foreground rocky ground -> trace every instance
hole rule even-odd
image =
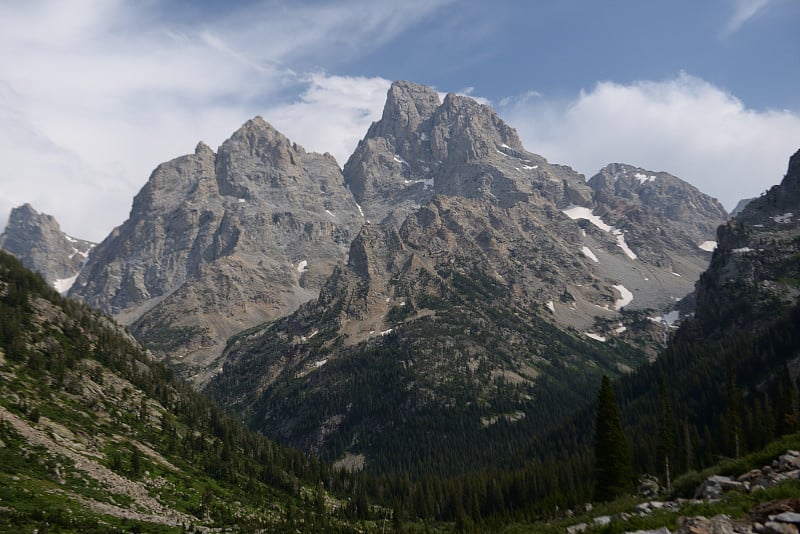
[[[710,509],[725,502],[749,497],[757,500],[778,488],[786,488],[785,494],[797,493],[791,489],[800,479],[800,451],[788,450],[769,464],[736,476],[726,475],[713,475],[706,478],[697,488],[692,499],[678,498],[671,500],[648,500],[639,503],[629,510],[608,515],[597,515],[590,520],[570,525],[566,529],[568,534],[583,532],[624,532],[628,534],[710,534],[756,533],[763,534],[795,534],[800,532],[800,497],[769,499],[754,506],[741,517],[726,512],[709,516],[691,514],[694,508],[706,506]],[[626,523],[633,523],[636,518],[647,518],[662,514],[665,518],[665,527],[635,530],[623,530]],[[640,493],[653,494],[657,492],[650,480],[640,486]]]

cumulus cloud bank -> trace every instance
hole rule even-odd
[[[640,81],[629,85],[603,81],[569,101],[554,101],[533,93],[504,101],[499,111],[508,124],[516,127],[526,147],[552,161],[567,164],[589,177],[609,162],[628,163],[652,170],[671,172],[719,199],[730,211],[741,198],[758,195],[783,178],[789,157],[800,147],[800,115],[788,111],[749,109],[734,96],[699,78],[682,73],[675,78],[663,81]]]
[[[392,39],[452,0],[416,0],[399,3],[345,0],[323,8],[298,2],[280,7],[266,0],[232,6],[213,18],[193,20],[190,13],[169,13],[167,4],[113,0],[33,0],[0,4],[0,153],[0,229],[5,225],[11,207],[30,201],[37,210],[55,215],[67,232],[98,241],[126,217],[133,197],[157,164],[191,151],[200,139],[215,148],[246,120],[260,114],[300,143],[343,159],[373,118],[377,94],[389,83],[379,78],[351,78],[314,74],[317,60],[334,64],[357,56]],[[316,120],[304,114],[318,113]]]

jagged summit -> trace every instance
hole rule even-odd
[[[12,209],[8,223],[0,237],[0,247],[18,258],[25,266],[42,274],[46,280],[61,292],[68,290],[94,244],[88,241],[71,237],[62,231],[59,224],[53,216],[38,212],[27,202],[26,204]]]
[[[639,239],[644,245],[644,254],[650,253],[652,259],[667,262],[672,254],[679,250],[687,252],[698,247],[705,249],[711,248],[707,242],[715,235],[717,226],[729,216],[719,202],[678,177],[665,172],[658,172],[620,163],[612,163],[602,169],[587,182],[594,191],[594,200],[601,208],[614,215],[618,226],[629,232],[631,239]],[[662,236],[670,245],[669,250],[663,250],[663,246],[652,247],[648,245],[648,238],[652,233],[652,224],[656,224]]]
[[[342,261],[363,220],[333,157],[309,152],[291,141],[258,116],[246,122],[215,152],[200,142],[194,152],[159,165],[134,200],[130,217],[100,245],[73,287],[71,295],[116,316],[155,351],[171,357],[188,378],[205,381],[214,359],[220,354],[226,338],[243,329],[285,314],[314,296],[337,262]]]
[[[737,216],[737,221],[753,224],[788,224],[793,218],[796,222],[800,216],[800,149],[790,157],[787,172],[780,184],[774,186],[764,194],[748,203]]]
[[[719,227],[717,233],[718,246],[714,253],[710,266],[700,279],[697,291],[697,316],[709,331],[714,330],[727,334],[734,332],[743,324],[753,327],[772,321],[788,306],[795,306],[800,295],[800,192],[800,150],[790,158],[787,172],[781,183],[770,188],[764,195],[749,202],[744,209],[726,224]],[[726,317],[733,311],[742,312],[738,324],[729,322]]]
[[[398,224],[410,213],[429,200],[433,194],[490,199],[500,205],[509,206],[534,196],[544,196],[563,203],[577,199],[587,202],[592,195],[582,176],[567,167],[551,165],[542,157],[525,151],[515,130],[503,122],[491,107],[483,105],[468,97],[448,94],[440,104],[438,93],[431,88],[404,82],[395,82],[388,91],[387,100],[381,120],[373,124],[344,167],[345,180],[356,199],[364,208],[368,218],[379,221],[389,216]]]

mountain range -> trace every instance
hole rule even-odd
[[[703,469],[718,455],[739,455],[800,426],[796,400],[800,279],[800,152],[792,156],[784,182],[743,206],[732,220],[717,201],[671,174],[620,163],[609,164],[590,179],[526,150],[513,129],[475,100],[406,82],[392,84],[381,119],[372,125],[342,169],[329,154],[308,153],[258,117],[247,122],[215,151],[200,142],[193,153],[160,165],[134,199],[129,218],[97,246],[65,235],[53,218],[26,205],[14,210],[0,243],[68,296],[110,314],[151,352],[140,349],[126,333],[71,300],[60,300],[5,259],[0,296],[4,372],[18,392],[3,401],[9,417],[34,419],[25,395],[44,407],[32,381],[38,368],[54,387],[94,409],[87,387],[112,404],[124,397],[102,385],[128,380],[141,390],[139,419],[125,423],[142,435],[124,446],[145,453],[153,469],[161,460],[146,447],[161,447],[170,436],[150,437],[142,423],[177,409],[177,434],[190,449],[201,397],[173,381],[170,369],[260,433],[345,470],[324,483],[360,498],[359,488],[380,501],[393,494],[396,518],[406,513],[452,522],[576,502],[591,494],[591,415],[601,375],[613,376],[637,472],[660,473],[665,454],[674,470]],[[213,453],[202,456],[238,485],[248,461],[222,446],[233,436],[248,459],[279,446],[257,441],[208,405],[201,418]],[[297,464],[288,449],[281,449],[279,465],[259,474],[297,497],[295,478],[326,481],[323,464]],[[170,504],[183,519],[194,521],[203,508]],[[259,524],[274,524],[247,503],[239,512]],[[86,353],[112,369],[114,376],[75,355]],[[14,432],[3,427],[3,440],[17,443],[22,421]],[[113,449],[123,442],[112,433],[103,440]],[[115,469],[133,470],[127,457]],[[103,448],[103,461],[111,465],[114,456]]]
[[[587,386],[601,373],[623,374],[654,358],[675,326],[677,302],[689,293],[712,256],[716,227],[728,218],[720,203],[675,176],[623,164],[610,164],[587,181],[580,173],[525,150],[516,132],[489,107],[451,93],[442,100],[433,88],[397,81],[390,87],[381,119],[373,124],[341,170],[331,155],[306,152],[259,117],[248,121],[215,151],[201,142],[193,153],[159,165],[134,199],[129,218],[92,250],[70,288],[68,295],[112,315],[160,359],[270,436],[343,462],[389,461],[393,433],[368,429],[409,428],[401,420],[425,421],[414,432],[428,432],[453,408],[453,421],[468,418],[470,431],[489,439],[497,420],[515,423],[525,435],[547,424],[557,406],[570,407],[587,401]],[[401,410],[352,413],[388,381],[395,381]],[[12,217],[2,239],[9,244],[28,227]],[[350,385],[353,365],[367,368],[361,390]],[[42,262],[28,265],[48,273]]]

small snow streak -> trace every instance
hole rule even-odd
[[[563,213],[573,220],[578,219],[583,219],[587,220],[600,229],[606,232],[610,232],[613,228],[602,221],[600,217],[593,214],[592,209],[580,206],[572,206],[562,211]]]
[[[630,249],[625,240],[624,234],[622,230],[614,229],[612,233],[616,238],[617,244],[630,259],[635,260],[637,259],[637,255]]]
[[[599,263],[599,259],[597,257],[586,245],[581,248],[581,252],[588,258],[597,263]]]
[[[65,295],[73,285],[77,278],[79,274],[75,274],[74,276],[67,278],[63,279],[59,279],[53,282],[54,287],[61,295]]]
[[[629,304],[633,301],[633,293],[626,288],[625,286],[621,285],[613,285],[612,287],[620,293],[621,297],[615,301],[615,309],[619,310],[623,307]]]

